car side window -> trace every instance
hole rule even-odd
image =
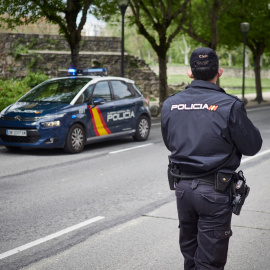
[[[128,87],[125,83],[121,81],[114,80],[112,81],[111,82],[113,88],[114,96],[114,97],[116,100],[123,99],[127,98],[134,97],[134,94],[130,91]]]
[[[101,81],[103,82],[98,82],[95,87],[93,92],[92,99],[98,98],[102,98],[106,101],[111,101],[111,95],[109,85],[107,81]]]
[[[85,90],[79,97],[75,103],[75,104],[79,104],[83,103],[88,102],[90,101],[90,97],[92,93],[93,89],[93,85],[94,87],[93,83],[92,85],[88,86]]]
[[[83,94],[84,94],[84,102],[88,102],[93,91],[94,84],[93,86],[93,84],[89,86],[88,86],[86,90],[85,90]]]

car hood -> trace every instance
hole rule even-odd
[[[16,102],[16,103],[7,108],[4,112],[5,116],[7,114],[11,115],[16,114],[27,116],[39,116],[39,117],[50,114],[56,114],[63,110],[63,109],[67,108],[71,105],[69,104],[58,103],[46,102]]]

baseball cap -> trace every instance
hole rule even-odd
[[[213,49],[206,47],[202,47],[193,51],[190,58],[190,64],[191,68],[196,68],[198,62],[204,61],[203,66],[205,67],[209,66],[209,67],[213,66],[217,66],[219,65],[219,61],[218,57],[216,53]]]

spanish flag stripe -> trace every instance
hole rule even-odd
[[[92,108],[92,112],[93,112],[94,119],[96,126],[98,132],[100,136],[106,135],[108,134],[106,130],[103,125],[102,120],[101,122],[100,116],[98,112],[97,107],[93,107],[95,108]]]
[[[106,130],[107,134],[111,134],[111,132],[107,126],[105,121],[99,108],[97,106],[96,108],[97,110],[101,121],[104,129]]]
[[[91,105],[87,106],[89,107],[89,109],[91,116],[93,125],[94,131],[96,135],[96,136],[100,136],[100,135],[97,129],[94,117],[91,107]]]
[[[94,131],[96,135],[97,136],[101,136],[111,134],[111,132],[108,128],[104,119],[101,112],[97,106],[93,108],[92,109],[90,105],[89,108],[92,120]]]

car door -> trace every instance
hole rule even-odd
[[[115,127],[119,132],[129,130],[133,126],[136,119],[137,104],[136,103],[135,93],[129,88],[125,81],[121,80],[110,80],[110,84],[112,88],[112,91],[114,103],[114,110],[108,114],[108,123],[114,122]]]
[[[110,87],[108,81],[99,81],[101,82],[97,82],[93,90],[91,97],[91,102],[89,106],[88,106],[90,111],[93,128],[96,136],[103,136],[111,134],[117,132],[115,128],[115,122],[111,121],[108,121],[108,115],[115,110],[114,101],[112,100],[112,96]]]

